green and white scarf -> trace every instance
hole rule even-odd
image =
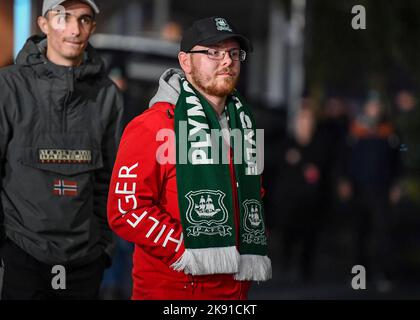
[[[237,198],[235,202],[227,153],[231,150],[224,145],[222,135],[215,139],[210,138],[212,131],[220,133],[221,128],[215,109],[190,84],[186,79],[181,79],[181,91],[175,109],[175,129],[177,149],[176,174],[177,178],[178,198],[184,237],[185,251],[178,261],[171,266],[176,270],[195,275],[218,274],[235,274],[235,279],[262,281],[271,279],[271,262],[267,255],[267,244],[263,205],[261,201],[261,178],[257,171],[256,150],[256,133],[254,121],[242,97],[235,91],[226,101],[226,110],[232,131],[239,134],[241,140],[230,137],[232,150],[242,147],[243,152],[235,152],[234,164],[237,186]],[[234,211],[239,205],[239,218],[235,222]]]

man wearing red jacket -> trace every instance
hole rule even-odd
[[[257,132],[253,118],[245,101],[235,89],[239,76],[241,64],[252,47],[248,39],[235,31],[234,27],[223,18],[212,17],[196,21],[186,32],[182,40],[178,58],[182,70],[169,69],[162,75],[157,95],[151,100],[149,109],[130,123],[123,134],[114,168],[108,199],[108,217],[111,228],[121,237],[135,244],[133,272],[133,299],[246,299],[252,281],[265,281],[271,277],[271,262],[267,255],[267,244],[263,205],[261,199],[261,176],[262,167],[258,159]]]

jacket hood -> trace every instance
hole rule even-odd
[[[159,80],[159,87],[157,92],[151,100],[149,104],[149,108],[153,106],[156,102],[167,102],[173,105],[176,105],[178,98],[180,94],[180,79],[186,77],[184,73],[181,69],[170,68],[165,71],[162,75]]]
[[[31,66],[35,67],[37,71],[49,77],[60,76],[65,72],[68,67],[57,65],[48,60],[46,56],[47,42],[46,36],[41,36],[35,35],[28,39],[16,59],[16,64],[21,65]],[[99,55],[89,43],[85,51],[85,55],[83,64],[74,68],[75,78],[81,79],[105,74],[105,67],[103,62]]]

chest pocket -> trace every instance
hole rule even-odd
[[[20,161],[23,165],[37,169],[67,176],[71,176],[80,174],[99,169],[103,167],[103,162],[102,153],[100,147],[100,142],[95,142],[88,134],[74,134],[70,135],[52,134],[47,134],[37,141],[33,141],[32,146],[28,146],[23,149],[21,154]]]

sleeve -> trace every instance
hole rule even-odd
[[[9,117],[7,116],[7,112],[6,108],[9,104],[8,99],[10,92],[10,88],[6,86],[2,78],[0,76],[0,177],[3,177],[4,171],[4,165],[6,157],[6,151],[10,140],[12,135],[12,128]],[[0,201],[0,246],[5,239],[4,222],[4,216],[3,207]],[[2,188],[2,184],[0,179],[0,189]]]
[[[94,213],[100,223],[101,241],[101,245],[108,256],[112,257],[116,244],[116,240],[112,231],[109,226],[107,218],[107,200],[112,171],[119,143],[121,138],[122,132],[123,102],[121,94],[117,91],[115,95],[115,100],[112,113],[110,114],[108,123],[102,140],[102,144],[101,148],[103,160],[103,167],[95,172],[94,181]]]
[[[142,118],[137,118],[128,125],[122,138],[112,176],[108,201],[108,219],[111,227],[121,238],[134,243],[146,252],[171,266],[184,252],[184,247],[182,229],[180,221],[173,218],[172,214],[164,210],[160,205],[160,195],[164,187],[166,178],[165,165],[159,164],[156,160],[156,154],[161,144],[166,143],[156,141],[156,132]]]

